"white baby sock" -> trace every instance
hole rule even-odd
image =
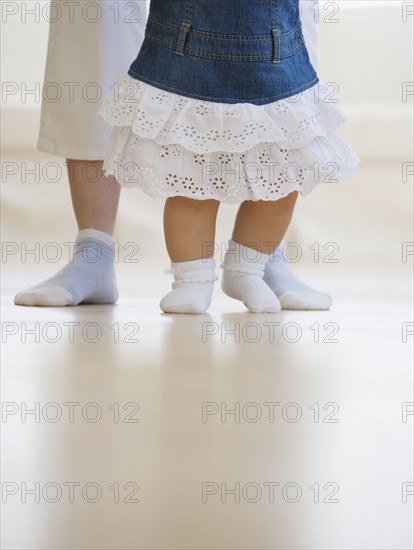
[[[183,262],[172,263],[169,272],[173,273],[175,282],[171,285],[173,290],[166,295],[160,302],[160,306],[163,311],[167,313],[196,314],[201,314],[206,312],[211,302],[214,284],[217,279],[215,272],[215,262],[214,258],[209,258]]]
[[[114,261],[114,247],[115,241],[111,235],[95,229],[83,229],[77,233],[74,249],[73,260],[66,265],[52,277],[17,294],[14,299],[15,305],[34,306],[73,306],[81,303],[100,304],[114,304],[118,298]]]
[[[224,262],[221,266],[223,268],[222,287],[225,294],[232,298],[242,301],[249,311],[255,313],[271,313],[280,311],[281,307],[278,299],[263,279],[265,265],[271,255],[261,253],[255,250],[235,242],[233,240],[229,240]]]
[[[283,309],[302,310],[325,310],[329,309],[332,303],[332,298],[327,294],[322,293],[308,286],[296,277],[290,270],[288,262],[283,256],[283,243],[282,243],[266,264],[264,276],[264,280],[277,296]]]

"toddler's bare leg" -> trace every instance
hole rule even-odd
[[[214,200],[196,200],[183,197],[175,197],[167,199],[164,212],[164,227],[166,244],[168,252],[172,262],[182,262],[207,258],[211,258],[213,255],[216,221],[218,211],[220,203]]]
[[[173,197],[166,201],[164,216],[164,227],[167,250],[172,261],[171,265],[174,276],[173,290],[161,300],[160,307],[165,313],[204,313],[210,305],[215,278],[215,262],[213,257],[216,221],[219,205],[219,201],[209,200],[203,201],[190,199],[183,197]]]
[[[249,201],[242,203],[238,212],[232,238],[229,243],[223,264],[222,290],[230,297],[242,301],[249,311],[257,313],[273,313],[281,310],[281,306],[279,300],[263,279],[265,267],[271,256],[283,239],[292,218],[294,208],[297,198],[297,192],[277,201]]]
[[[277,201],[245,201],[240,207],[237,216],[232,238],[235,242],[269,255],[275,251],[284,237],[291,221],[298,194],[296,191]]]
[[[246,202],[241,206],[233,236],[234,241],[269,254],[273,252],[273,246],[276,251],[267,262],[265,267],[264,280],[278,298],[283,309],[314,310],[322,310],[329,309],[332,303],[332,299],[328,294],[320,292],[305,284],[290,271],[289,265],[283,256],[281,249],[276,250],[278,243],[282,241],[290,222],[298,193],[293,193],[274,203],[262,203]],[[266,238],[268,243],[273,243],[266,245]]]

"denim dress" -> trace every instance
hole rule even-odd
[[[181,196],[200,200],[213,199],[229,203],[238,203],[248,200],[277,200],[296,190],[305,196],[319,183],[351,179],[360,161],[355,152],[332,131],[346,120],[338,105],[331,88],[322,85],[310,61],[303,34],[299,0],[152,0],[143,44],[127,75],[118,83],[100,111],[100,117],[114,126],[103,167],[108,175],[114,175],[122,186],[140,188],[154,198]]]

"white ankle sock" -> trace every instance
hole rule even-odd
[[[279,247],[266,263],[264,280],[277,296],[283,309],[302,310],[325,310],[329,309],[332,303],[332,299],[330,295],[322,293],[308,286],[296,277],[290,270],[288,262],[283,256],[283,250],[284,242]]]
[[[100,304],[110,304],[115,303],[118,297],[114,264],[114,247],[115,241],[111,235],[95,229],[85,229],[78,232],[74,249],[73,260],[66,265],[52,277],[17,294],[14,299],[15,305],[32,306],[73,306],[81,303]]]
[[[160,302],[160,306],[163,311],[167,313],[196,314],[201,314],[206,312],[211,302],[214,284],[217,279],[215,272],[215,262],[214,258],[209,258],[184,262],[172,263],[170,272],[174,274],[175,281],[172,285],[173,290],[166,295]]]
[[[221,266],[223,268],[222,287],[225,294],[232,298],[242,301],[249,311],[255,313],[272,313],[280,311],[280,304],[278,299],[272,291],[266,284],[263,279],[265,264],[269,260],[270,256],[235,242],[233,240],[229,240],[224,262]]]

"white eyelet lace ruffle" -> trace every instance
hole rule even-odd
[[[121,185],[127,187],[138,187],[156,199],[179,195],[197,199],[214,199],[233,204],[248,200],[276,200],[296,190],[305,196],[320,182],[333,182],[352,177],[360,161],[354,151],[331,131],[346,120],[330,90],[319,84],[293,97],[261,106],[246,103],[228,104],[209,102],[188,98],[158,89],[127,75],[119,84],[113,95],[107,98],[99,113],[100,117],[114,126],[104,165],[107,174],[114,175]]]

